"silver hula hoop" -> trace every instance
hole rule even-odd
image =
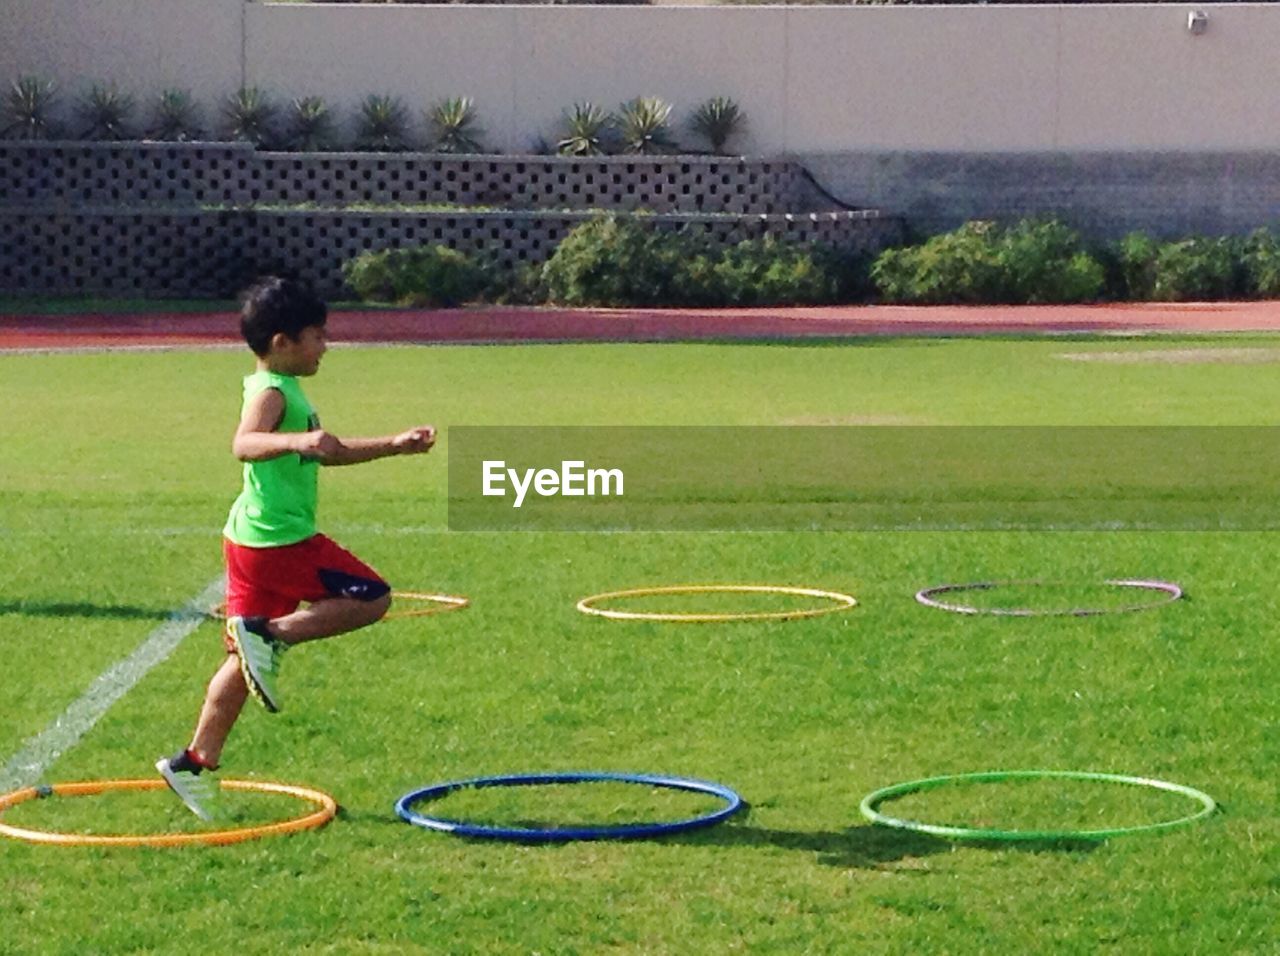
[[[978,582],[960,584],[947,584],[921,589],[914,597],[921,605],[960,614],[1023,617],[1072,616],[1079,617],[1133,612],[1152,609],[1179,600],[1183,595],[1183,590],[1177,584],[1156,580],[1128,579],[1108,579],[1101,583],[1110,586],[1160,592],[1165,597],[1150,602],[1125,605],[1112,608],[1070,608],[1055,610],[1028,608],[982,608],[938,599],[939,595],[968,591],[987,590],[1012,586],[1040,586],[1061,583],[1042,580]]]

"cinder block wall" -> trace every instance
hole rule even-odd
[[[606,156],[583,158],[548,156],[455,156],[415,153],[262,153],[246,143],[138,143],[0,141],[0,203],[186,203],[207,204],[269,203],[344,206],[363,204],[445,204],[520,209],[603,209],[628,211],[772,214],[830,208],[831,201],[815,192],[802,168],[792,161],[699,156]]]
[[[365,251],[436,243],[479,254],[508,269],[544,261],[572,228],[604,209],[631,216],[654,228],[698,230],[719,244],[767,234],[794,242],[819,242],[869,254],[899,239],[903,224],[874,210],[835,209],[795,163],[691,156],[598,158],[451,156],[432,154],[260,154],[247,144],[69,143],[0,143],[0,288],[7,291],[135,296],[228,296],[258,272],[281,269],[297,272],[330,297],[343,294],[342,263]]]

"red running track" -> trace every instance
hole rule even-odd
[[[615,342],[814,338],[877,336],[968,336],[997,334],[1263,332],[1280,331],[1280,301],[1230,303],[1122,304],[1079,306],[1005,306],[959,307],[855,306],[811,308],[701,309],[623,309],[485,308],[442,310],[333,311],[329,320],[330,338],[336,341],[380,343],[494,343],[566,341]],[[232,312],[194,313],[42,315],[0,314],[0,350],[239,344],[236,314]]]

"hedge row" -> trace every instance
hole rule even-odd
[[[746,306],[782,304],[813,305],[855,300],[866,296],[858,283],[865,280],[865,264],[824,246],[793,244],[769,238],[747,240],[725,249],[685,232],[650,229],[632,221],[607,215],[580,225],[564,238],[547,262],[511,273],[446,247],[431,246],[366,253],[344,264],[344,279],[363,300],[423,306],[448,306],[478,299],[510,303],[553,303],[574,306]]]
[[[748,240],[723,249],[685,232],[654,229],[609,215],[584,223],[567,236],[547,262],[512,273],[446,247],[430,246],[362,254],[344,265],[346,283],[364,300],[444,307],[474,300],[590,306],[705,306],[816,305],[872,301],[912,304],[1034,304],[1103,301],[1171,301],[1280,297],[1280,235],[1264,228],[1242,237],[1196,237],[1164,242],[1138,232],[1110,245],[1088,247],[1073,230],[1054,220],[1028,220],[1009,226],[977,221],[914,245],[885,250],[871,261],[822,246],[791,244],[769,238]]]
[[[1137,231],[1112,244],[1088,247],[1076,233],[1056,221],[1030,220],[1005,228],[989,222],[971,222],[950,233],[933,237],[919,245],[883,252],[870,269],[872,280],[882,301],[901,303],[1062,303],[1099,301],[1180,301],[1280,297],[1280,235],[1263,228],[1246,236],[1212,237],[1195,236],[1164,242]]]

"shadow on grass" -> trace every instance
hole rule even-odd
[[[10,614],[62,618],[77,617],[124,620],[166,620],[173,616],[173,610],[141,607],[126,605],[100,605],[87,602],[52,602],[0,601],[0,616]]]
[[[730,824],[646,839],[666,845],[681,844],[704,846],[743,847],[773,847],[816,853],[820,863],[841,868],[873,868],[907,859],[947,852],[952,848],[948,841],[924,835],[869,826],[852,828],[838,832],[811,832],[771,830],[749,826],[737,826]],[[392,824],[403,827],[405,823],[393,814],[354,810],[342,807],[337,817],[344,822],[362,824]],[[565,846],[563,842],[519,841],[508,841],[520,845],[552,848]],[[480,844],[493,844],[495,840],[480,838],[462,838]],[[531,821],[511,821],[510,826],[537,826]],[[634,842],[624,840],[604,842]]]
[[[864,825],[837,831],[774,830],[730,821],[722,825],[644,839],[669,845],[763,848],[772,847],[815,854],[819,863],[844,869],[912,868],[911,861],[964,848],[1031,853],[1087,853],[1097,849],[1104,841],[1083,840],[1025,841],[996,841],[950,840],[926,834],[875,825]],[[337,816],[344,823],[405,827],[406,823],[393,813],[340,806]],[[496,841],[488,838],[460,837],[467,842],[491,845],[497,842],[507,842],[524,846],[554,848],[566,845],[558,841]],[[546,821],[512,821],[505,825],[535,828]]]
[[[1046,853],[1083,854],[1092,853],[1107,842],[1100,839],[1053,839],[1051,840],[1016,840],[1008,841],[986,840],[964,840],[957,845],[973,848],[998,851],[1013,851],[1034,854]]]
[[[767,829],[750,825],[730,824],[663,838],[664,842],[686,842],[690,844],[730,847],[772,847],[814,853],[821,864],[843,868],[875,868],[902,860],[949,852],[953,846],[951,842],[928,835],[868,825],[833,831],[804,831]]]
[[[922,833],[874,825],[864,825],[837,831],[807,831],[775,830],[731,823],[665,839],[693,844],[732,847],[775,847],[814,853],[821,864],[843,868],[877,868],[885,865],[965,848],[1034,853],[1071,853],[1092,852],[1102,841],[1084,840],[1022,841],[996,841],[950,840]]]

